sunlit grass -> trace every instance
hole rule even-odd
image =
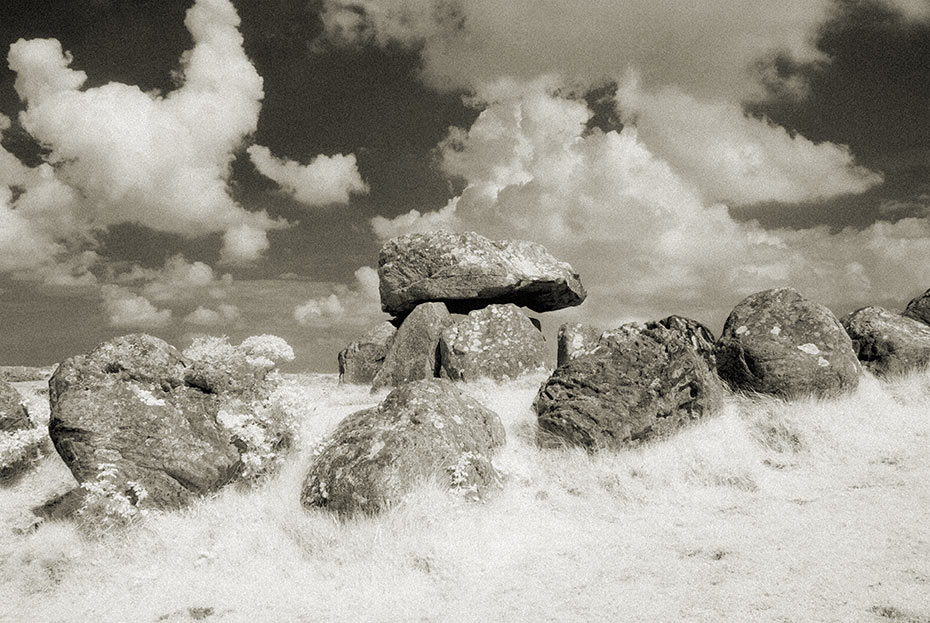
[[[485,504],[473,504],[425,482],[405,503],[379,517],[339,523],[325,512],[307,512],[299,506],[299,492],[312,449],[345,415],[379,402],[365,387],[338,386],[331,375],[289,377],[302,420],[300,447],[275,478],[253,491],[230,488],[181,512],[152,514],[130,530],[90,540],[68,522],[50,522],[29,533],[0,532],[0,617],[15,621],[408,621],[556,620],[667,621],[930,621],[930,375],[921,374],[885,384],[867,376],[856,394],[835,401],[730,400],[720,414],[665,441],[621,452],[590,455],[577,450],[537,450],[531,403],[542,376],[501,384],[482,382],[462,387],[503,417],[509,440],[494,461],[508,477],[504,490]],[[13,488],[0,489],[0,520],[14,525],[43,495],[67,485],[68,472],[53,455]]]

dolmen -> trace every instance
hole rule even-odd
[[[557,260],[539,244],[517,240],[493,241],[472,232],[460,233],[439,231],[404,235],[385,243],[379,254],[379,287],[382,309],[394,319],[377,327],[339,353],[340,381],[372,385],[372,390],[397,386],[413,380],[440,377],[458,381],[512,378],[544,367],[545,341],[537,323],[518,308],[523,307],[539,313],[581,304],[587,296],[578,275],[569,264]],[[468,314],[459,318],[452,314]]]

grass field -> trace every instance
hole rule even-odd
[[[379,401],[364,388],[338,386],[333,375],[293,375],[285,379],[302,411],[301,447],[276,477],[255,490],[228,489],[182,512],[152,514],[126,531],[90,539],[69,522],[50,522],[22,535],[9,528],[23,523],[31,506],[68,487],[70,474],[55,454],[13,486],[0,491],[0,620],[13,621],[796,621],[930,623],[930,374],[921,373],[886,384],[866,375],[857,393],[838,400],[786,403],[769,399],[732,398],[718,415],[666,441],[622,452],[597,454],[536,449],[531,403],[543,375],[503,384],[487,382],[462,386],[503,418],[509,441],[495,461],[508,477],[504,491],[484,504],[471,503],[425,482],[404,504],[379,517],[338,523],[326,512],[304,512],[297,500],[312,448],[343,416]],[[48,414],[36,382],[15,384],[32,395],[32,414]]]

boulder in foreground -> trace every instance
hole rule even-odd
[[[304,506],[329,509],[340,515],[375,514],[400,501],[420,480],[433,480],[470,495],[481,496],[501,485],[501,477],[490,461],[493,451],[505,442],[505,432],[499,417],[445,379],[426,379],[406,384],[392,391],[379,406],[354,413],[341,422],[313,459],[302,489],[301,501]]]
[[[859,379],[860,365],[847,332],[829,309],[805,298],[792,288],[779,288],[753,294],[737,305],[728,318],[715,350],[718,372],[733,388],[790,398],[812,395],[822,397],[833,396],[856,389]]]
[[[226,364],[206,359],[191,362],[163,340],[144,334],[133,334],[105,342],[86,355],[72,357],[61,364],[50,380],[50,414],[49,432],[56,449],[79,483],[92,483],[126,497],[130,503],[165,508],[181,507],[195,495],[215,490],[237,477],[254,462],[249,446],[250,437],[261,436],[269,446],[279,447],[290,439],[273,439],[272,431],[263,429],[253,417],[270,390],[263,377],[267,370],[247,364],[244,354]]]
[[[495,303],[503,304],[510,303],[540,312],[555,310],[580,304],[587,296],[578,276],[568,264],[557,260],[541,245],[525,241],[491,241],[475,233],[455,233],[437,231],[404,235],[387,242],[380,251],[378,269],[382,310],[396,316],[404,316],[420,303],[434,301],[444,302],[452,313],[465,313]]]
[[[443,330],[440,342],[440,357],[443,376],[455,381],[472,381],[481,378],[500,380],[517,377],[539,369],[544,366],[546,342],[542,334],[528,317],[513,304],[492,306],[470,312],[466,317]]]
[[[852,340],[853,346],[858,358],[864,366],[880,377],[904,373],[914,369],[925,367],[930,363],[930,326],[912,318],[890,312],[880,307],[873,306],[860,309],[844,317],[841,322]]]
[[[667,328],[657,323],[642,324],[632,323],[603,334],[593,352],[579,355],[558,367],[540,389],[534,403],[538,419],[538,443],[545,447],[568,444],[581,446],[591,451],[623,447],[633,443],[667,435],[687,424],[716,410],[722,395],[722,388],[713,371],[683,332]]]

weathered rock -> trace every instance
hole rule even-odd
[[[557,338],[557,366],[562,366],[567,362],[581,355],[591,353],[597,348],[599,339],[604,330],[578,323],[560,325]]]
[[[23,402],[22,397],[16,389],[8,383],[4,381],[0,381],[0,432],[10,432],[27,429],[33,426]]]
[[[890,312],[880,307],[866,307],[851,313],[840,320],[852,340],[853,348],[862,364],[878,376],[896,375],[913,369],[926,367],[930,362],[930,327],[918,320]]]
[[[365,334],[362,338],[351,343],[338,354],[339,378],[340,382],[345,383],[365,384],[371,383],[383,364],[387,351],[396,332],[394,325],[388,321],[384,321]]]
[[[580,355],[594,352],[602,343],[601,338],[613,334],[612,330],[605,331],[591,326],[575,323],[577,324],[564,324],[560,327],[558,337],[557,367]],[[663,328],[680,333],[691,346],[695,352],[707,361],[712,370],[716,367],[714,353],[715,339],[711,331],[701,323],[681,316],[672,315],[660,320],[644,323],[647,329]]]
[[[831,311],[822,305],[809,301],[792,288],[779,288],[753,294],[737,305],[728,318],[715,350],[719,375],[734,388],[790,398],[808,395],[831,396],[857,388],[860,366],[848,335]]]
[[[928,290],[916,297],[909,302],[902,314],[903,316],[917,320],[925,324],[930,325],[930,290]]]
[[[0,366],[0,380],[10,382],[43,381],[48,381],[57,365],[39,367],[31,366]]]
[[[421,480],[434,480],[466,493],[482,496],[500,486],[501,478],[491,462],[492,452],[505,442],[505,432],[499,417],[445,379],[427,379],[406,384],[392,391],[379,406],[354,413],[341,422],[333,434],[314,457],[302,488],[301,501],[304,506],[326,508],[344,516],[360,513],[374,514],[398,502]]]
[[[440,340],[441,375],[455,381],[471,381],[481,378],[489,378],[499,380],[514,378],[543,367],[545,358],[545,339],[542,334],[525,315],[514,304],[492,305],[472,312],[443,331]]]
[[[712,332],[705,326],[699,322],[688,318],[676,315],[672,315],[653,323],[648,323],[647,326],[660,325],[670,330],[679,332],[691,345],[695,352],[707,362],[713,371],[716,365],[715,350],[716,340]]]
[[[236,361],[227,368],[202,362],[192,363],[166,342],[142,333],[115,339],[100,345],[88,354],[68,359],[60,365],[49,382],[51,413],[48,431],[57,451],[79,482],[95,481],[105,465],[112,465],[116,482],[132,500],[130,482],[137,482],[149,493],[145,505],[172,508],[186,503],[194,495],[215,490],[233,479],[242,469],[239,438],[218,419],[221,410],[232,404],[243,410],[262,393],[262,381],[253,370],[248,378],[235,379]]]
[[[668,329],[657,323],[644,324],[632,323],[603,334],[593,352],[577,356],[558,367],[540,389],[534,402],[539,426],[538,443],[543,446],[574,444],[593,450],[615,448],[669,434],[690,422],[712,413],[721,401],[722,387],[712,370],[681,331]]]
[[[403,316],[420,303],[431,301],[443,301],[452,313],[464,313],[494,303],[512,303],[538,312],[549,311],[580,304],[587,296],[578,276],[568,264],[555,259],[539,244],[523,241],[491,241],[475,233],[437,232],[410,234],[389,241],[381,248],[378,269],[382,310],[396,316]]]
[[[439,342],[443,330],[454,322],[444,303],[425,303],[417,306],[404,320],[388,348],[382,365],[372,382],[372,389],[376,390],[385,387],[395,387],[413,380],[436,377],[440,372]]]

